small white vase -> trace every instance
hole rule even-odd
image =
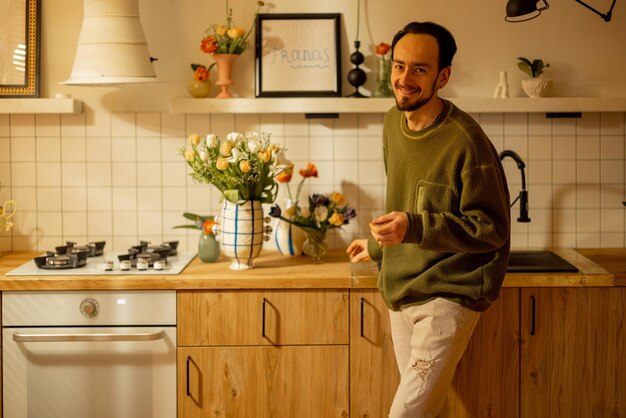
[[[300,228],[290,223],[277,218],[273,228],[272,239],[279,253],[284,256],[299,256],[303,254],[303,245],[306,238],[304,231]],[[285,212],[294,206],[292,199],[286,199],[285,204]]]
[[[253,267],[253,260],[260,254],[264,240],[263,213],[262,205],[260,201],[248,201],[240,205],[231,202],[225,199],[223,203],[221,214],[218,221],[218,231],[219,241],[223,252],[231,261],[230,268],[234,270],[245,270]]]
[[[552,79],[536,78],[529,79],[522,79],[521,83],[523,91],[531,98],[535,98],[542,97],[546,96],[549,90],[552,83]]]

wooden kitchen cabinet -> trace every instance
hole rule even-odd
[[[364,290],[351,290],[350,296],[350,417],[355,418],[374,418],[387,416],[399,381],[399,374],[391,338],[389,315],[388,310],[378,289],[366,289]]]
[[[348,291],[343,290],[238,290],[234,291],[178,291],[178,417],[185,418],[214,416],[274,418],[309,417],[348,417],[349,405]]]
[[[498,299],[482,314],[463,357],[460,362],[448,396],[451,417],[458,418],[519,418],[519,288],[502,288]]]
[[[626,303],[626,288],[530,288],[521,290],[521,418],[551,418],[626,417],[626,332],[624,328],[624,318]]]
[[[498,417],[519,418],[519,352],[518,347],[519,323],[519,289],[502,289],[500,297],[481,317],[467,350],[458,367],[449,395],[450,416],[456,418]],[[351,390],[350,415],[354,418],[368,418],[383,417],[388,414],[399,380],[399,374],[390,333],[388,310],[378,290],[351,291],[350,301],[351,305],[350,374]]]

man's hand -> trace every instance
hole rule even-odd
[[[376,218],[369,224],[372,236],[376,239],[380,246],[385,247],[397,245],[403,242],[408,228],[408,215],[404,212],[394,211]]]
[[[364,261],[369,261],[370,259],[367,247],[368,243],[368,239],[355,239],[347,248],[346,253],[350,255],[350,260],[352,263],[356,263]]]

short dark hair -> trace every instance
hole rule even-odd
[[[393,39],[391,47],[391,54],[392,60],[395,47],[398,41],[407,34],[425,34],[433,36],[437,40],[439,47],[439,70],[446,67],[451,66],[453,58],[457,50],[456,42],[452,34],[444,27],[438,24],[431,22],[411,22],[398,32],[396,34]]]

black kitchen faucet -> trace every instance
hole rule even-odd
[[[525,164],[519,155],[515,152],[511,150],[504,150],[498,155],[502,161],[506,157],[511,157],[516,163],[521,172],[521,190],[517,198],[511,203],[510,208],[519,200],[520,206],[520,214],[516,221],[521,222],[530,222],[531,220],[528,216],[528,193],[526,189],[525,180],[525,176],[524,172]]]

